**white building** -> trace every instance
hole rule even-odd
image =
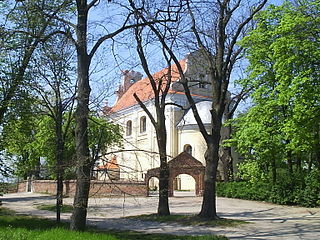
[[[139,105],[133,96],[134,92],[145,104],[151,113],[155,114],[154,99],[154,95],[148,78],[142,79],[142,74],[134,71],[124,71],[122,84],[117,92],[118,98],[114,106],[109,109],[108,118],[123,127],[123,146],[120,148],[112,149],[114,155],[105,157],[110,162],[118,164],[120,171],[118,178],[123,179],[130,179],[143,181],[147,170],[160,166],[155,130],[143,109]],[[204,165],[205,164],[204,155],[206,148],[205,142],[199,130],[183,90],[176,65],[172,65],[171,69],[172,73],[172,82],[166,100],[167,103],[173,103],[181,106],[183,109],[175,105],[167,105],[166,110],[167,146],[167,152],[169,161],[180,153],[184,151],[189,153]],[[207,66],[200,61],[196,53],[188,55],[185,59],[180,61],[185,74],[189,80],[190,89],[201,117],[204,123],[209,126],[211,119],[210,112],[211,106],[210,95],[211,97],[210,87],[206,83],[211,81],[206,73]],[[183,174],[176,179],[175,188],[183,190],[194,189],[194,181],[191,176]],[[156,79],[166,79],[168,73],[168,69],[164,69],[152,75]],[[101,163],[100,169],[108,166]],[[156,183],[152,182],[151,186]]]

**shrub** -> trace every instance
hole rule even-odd
[[[314,168],[305,178],[305,187],[303,193],[301,205],[309,207],[313,207],[320,206],[320,171],[315,169]]]
[[[293,205],[299,205],[307,207],[313,207],[320,206],[320,170],[313,170],[304,177],[302,173],[298,176],[293,176],[292,179],[285,174],[281,175],[276,184],[272,185],[271,183],[264,181],[230,182],[226,183],[222,182],[218,182],[216,188],[217,192],[217,196],[223,197],[236,198],[251,200],[265,201],[278,204]]]

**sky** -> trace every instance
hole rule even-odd
[[[120,83],[122,78],[121,74],[121,70],[133,70],[141,72],[145,77],[145,74],[140,66],[140,62],[138,58],[133,44],[124,42],[130,38],[125,40],[120,38],[115,42],[118,43],[112,46],[113,42],[108,40],[103,46],[101,50],[94,59],[94,66],[96,61],[101,64],[100,67],[95,67],[96,73],[92,74],[93,96],[100,96],[98,102],[105,104],[108,100],[108,104],[112,106],[116,102],[116,97],[114,93]],[[107,30],[110,31],[120,26],[115,22],[122,22],[123,18],[122,13],[118,12],[116,5],[108,4],[104,4],[104,6],[95,8],[91,15],[92,26],[96,25],[94,31],[98,32],[102,30],[104,32],[106,28],[102,27],[101,20],[112,28]],[[149,56],[152,56],[149,62],[154,71],[155,72],[161,70],[164,65],[159,64],[159,49],[155,48],[149,47]],[[269,0],[269,4],[280,5],[283,1],[281,0]],[[239,75],[239,73],[235,73],[234,76]],[[103,100],[103,96],[108,96]],[[234,87],[231,83],[230,88]],[[96,23],[99,23],[97,28]]]

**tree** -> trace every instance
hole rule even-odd
[[[18,119],[12,120],[3,126],[2,136],[1,137],[3,150],[7,154],[7,158],[11,156],[15,158],[13,166],[14,166],[14,174],[24,179],[30,178],[32,177],[39,178],[40,173],[39,169],[40,165],[40,157],[37,150],[33,148],[33,143],[35,140],[36,131],[38,122],[30,111],[26,113],[19,116],[18,115]]]
[[[75,46],[77,55],[77,104],[75,114],[76,127],[75,130],[75,136],[77,163],[77,183],[74,201],[74,208],[71,220],[70,228],[73,230],[84,230],[85,228],[90,182],[91,170],[96,160],[90,158],[90,153],[88,145],[88,131],[89,103],[91,90],[89,73],[92,60],[99,48],[106,40],[111,39],[118,35],[124,31],[135,26],[130,24],[130,19],[136,14],[125,8],[121,9],[126,12],[124,18],[120,20],[123,23],[117,23],[115,28],[110,27],[111,30],[106,33],[101,34],[97,41],[93,42],[89,42],[88,31],[89,12],[95,7],[99,6],[99,0],[93,0],[88,3],[88,1],[76,0],[75,3],[77,22],[78,23],[74,24],[64,19],[59,18],[63,23],[67,24],[69,31],[60,32],[68,37]],[[152,20],[144,24],[151,24],[156,21]],[[74,39],[70,29],[74,30]],[[107,25],[112,25],[110,21]],[[93,47],[89,51],[89,46]],[[104,26],[105,31],[107,26]]]
[[[26,84],[30,78],[28,78],[29,64],[36,49],[40,45],[49,38],[58,32],[48,28],[53,23],[53,19],[58,13],[66,8],[69,3],[60,1],[48,1],[44,4],[38,5],[37,1],[29,0],[31,1],[18,1],[14,4],[10,1],[1,2],[0,8],[5,17],[1,19],[0,35],[1,37],[0,51],[1,49],[0,62],[0,80],[1,84],[0,91],[0,126],[6,121],[8,112],[13,112],[21,106],[20,101],[28,95],[26,89]],[[40,9],[47,14],[41,14],[35,9]]]
[[[30,0],[23,3],[16,3],[12,9],[8,9],[10,4],[10,3],[1,4],[2,11],[7,14],[5,18],[7,22],[3,22],[8,26],[3,25],[0,32],[3,37],[1,45],[2,68],[0,81],[3,82],[1,92],[0,119],[1,124],[12,100],[21,86],[24,82],[28,65],[37,46],[48,38],[56,33],[56,31],[48,31],[49,26],[58,12],[66,6],[66,3],[56,2],[49,2],[48,5],[42,6],[47,11],[48,11],[46,15],[31,15],[36,11],[31,11],[39,7],[35,1]]]
[[[96,0],[92,0],[91,2],[76,0],[77,24],[68,24],[73,27],[76,35],[76,40],[71,37],[69,33],[65,33],[72,41],[76,47],[77,57],[77,105],[75,115],[76,124],[75,133],[76,152],[77,160],[77,182],[76,191],[74,199],[74,208],[71,220],[70,228],[73,230],[85,230],[86,219],[90,182],[91,170],[95,162],[92,158],[91,160],[88,143],[88,132],[89,102],[91,89],[90,87],[89,74],[90,66],[93,56],[104,41],[115,36],[128,28],[126,20],[121,28],[111,33],[103,36],[95,43],[90,51],[88,51],[88,47],[89,43],[88,38],[88,17],[89,11],[100,1]]]
[[[67,140],[69,130],[72,119],[74,101],[75,89],[75,85],[70,77],[74,69],[72,67],[72,61],[73,53],[70,48],[70,45],[64,36],[56,36],[56,39],[51,39],[44,43],[38,50],[39,54],[33,62],[34,72],[33,70],[32,76],[34,80],[31,86],[38,94],[42,100],[40,103],[43,107],[47,115],[52,118],[55,129],[54,133],[55,139],[55,164],[57,183],[56,220],[60,223],[60,210],[63,204],[63,185],[64,165],[67,164],[68,160],[65,153],[65,144]]]
[[[212,108],[211,112],[212,120],[209,133],[206,129],[200,118],[190,91],[190,80],[185,76],[174,49],[171,40],[176,41],[177,37],[167,38],[159,30],[152,25],[148,26],[155,34],[178,68],[183,88],[193,112],[201,133],[206,141],[207,149],[205,156],[206,161],[205,180],[205,186],[202,207],[199,216],[206,218],[218,218],[216,211],[215,192],[215,185],[219,156],[218,152],[220,143],[222,119],[226,104],[226,96],[231,75],[234,66],[241,55],[242,49],[236,42],[242,38],[254,16],[263,8],[268,0],[257,1],[253,3],[250,2],[250,6],[246,6],[250,11],[245,15],[242,11],[244,7],[242,0],[236,1],[212,1],[201,3],[190,1],[186,1],[187,23],[191,27],[191,31],[183,32],[188,40],[183,42],[189,44],[195,43],[190,48],[199,50],[199,53],[207,64],[208,79],[212,89]],[[136,12],[143,21],[147,21],[146,15],[142,9],[136,9]],[[211,25],[205,24],[202,19],[210,20],[213,24]],[[180,27],[183,26],[180,21]]]
[[[153,100],[155,109],[155,117],[136,93],[133,96],[141,107],[146,113],[155,129],[159,151],[160,163],[159,196],[158,211],[158,215],[170,215],[168,196],[169,178],[169,168],[167,162],[167,137],[165,111],[167,103],[166,101],[167,95],[171,86],[173,73],[172,70],[172,59],[163,52],[164,57],[168,66],[164,74],[161,76],[154,77],[150,71],[144,47],[144,42],[149,40],[144,40],[144,34],[145,26],[138,27],[144,23],[137,15],[136,20],[135,37],[137,45],[137,51],[143,68],[148,77],[154,96]],[[171,17],[162,19],[158,18],[159,22],[165,23],[177,21],[177,16],[183,5],[173,6],[169,5],[165,11],[170,12]],[[164,10],[153,9],[155,17]],[[131,7],[135,10],[137,8],[134,2],[130,0]],[[153,37],[147,33],[145,37],[148,39]],[[144,10],[144,1],[139,8]]]
[[[252,160],[259,162],[262,170],[267,173],[271,170],[273,184],[281,184],[284,178],[288,185],[288,190],[293,192],[297,185],[306,185],[306,174],[311,174],[312,170],[319,169],[319,94],[320,89],[318,81],[319,75],[319,43],[317,39],[319,35],[320,17],[319,19],[320,6],[318,1],[297,1],[296,3],[286,2],[281,6],[271,6],[257,17],[257,26],[241,43],[246,49],[246,56],[249,61],[249,77],[240,81],[243,85],[252,88],[253,105],[245,115],[236,120],[237,130],[234,137],[237,143],[238,149]]]
[[[224,182],[228,182],[234,180],[234,172],[232,151],[231,146],[228,142],[231,138],[231,135],[233,131],[233,127],[232,122],[235,113],[240,103],[248,97],[250,90],[245,87],[243,87],[239,94],[237,94],[233,97],[227,97],[226,105],[225,110],[223,117],[224,123],[221,130],[221,137],[219,151],[219,157],[222,164],[222,168],[223,180]]]
[[[262,108],[266,101],[273,102],[273,106],[269,104],[263,107],[270,112],[272,107],[276,106],[283,115],[271,113],[267,114],[280,124],[280,130],[283,139],[286,143],[286,151],[289,155],[302,153],[306,151],[314,151],[315,147],[318,143],[317,136],[319,129],[318,120],[319,112],[317,95],[319,94],[319,86],[316,80],[319,76],[319,65],[317,60],[319,53],[319,43],[316,39],[319,34],[319,18],[317,14],[319,11],[319,4],[315,1],[300,1],[297,5],[287,2],[282,6],[278,7],[271,7],[258,17],[258,26],[248,37],[244,39],[243,44],[247,49],[247,55],[250,62],[250,78],[242,82],[243,84],[255,86],[252,96],[255,104],[255,108]],[[318,165],[319,161],[316,152],[314,152],[314,164]],[[292,171],[290,166],[291,162],[288,158],[289,170]]]

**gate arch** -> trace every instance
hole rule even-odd
[[[182,152],[170,161],[168,162],[169,172],[169,185],[168,189],[170,198],[173,196],[173,182],[176,177],[181,174],[187,174],[193,177],[196,183],[195,190],[196,196],[202,196],[204,188],[204,174],[205,168],[201,162],[196,159],[186,152]],[[148,184],[151,177],[155,177],[160,178],[160,168],[155,168],[147,171],[145,182],[148,189]],[[149,196],[149,189],[147,193]]]

